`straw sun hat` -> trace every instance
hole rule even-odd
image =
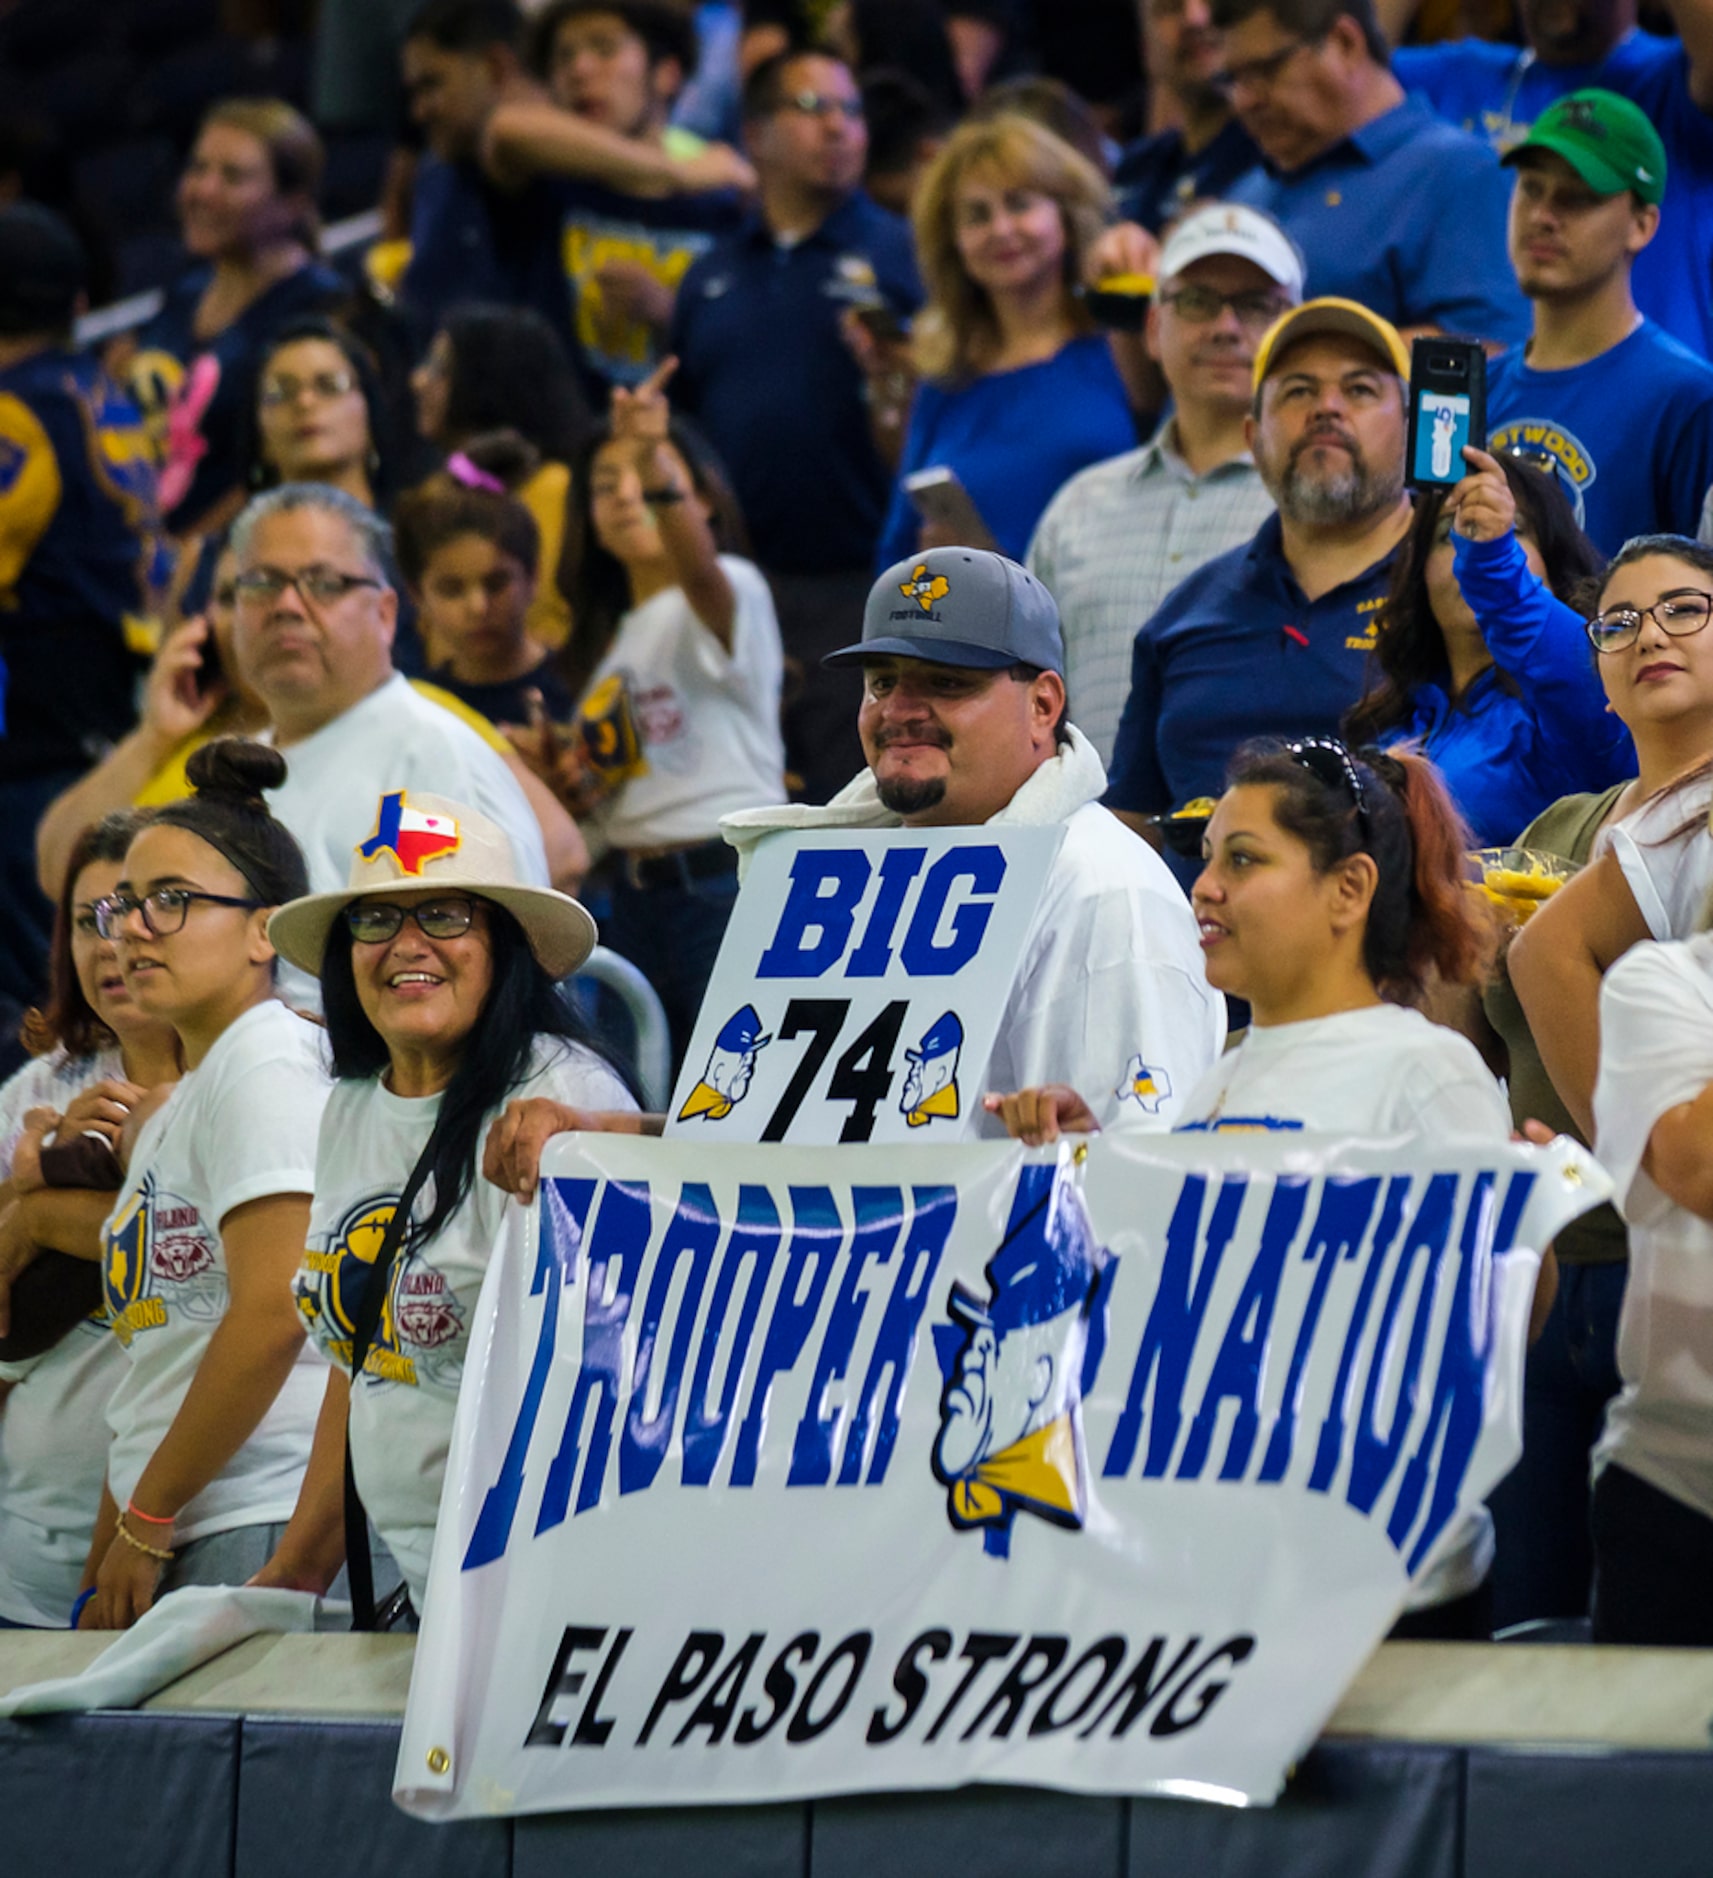
[[[510,840],[499,826],[468,806],[436,796],[398,790],[381,795],[373,832],[356,846],[346,889],[309,895],[284,904],[269,920],[268,936],[281,958],[318,976],[328,935],[344,908],[364,896],[383,892],[390,900],[463,893],[499,904],[517,919],[539,964],[555,980],[575,971],[593,950],[598,932],[591,916],[578,901],[556,890],[520,883]]]

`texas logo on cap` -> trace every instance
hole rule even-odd
[[[426,862],[458,851],[461,841],[457,821],[452,817],[421,812],[407,807],[403,789],[381,796],[375,832],[357,847],[362,859],[373,861],[388,851],[394,856],[402,873],[419,877]]]
[[[914,569],[911,579],[901,584],[899,590],[905,598],[915,600],[924,613],[930,613],[934,604],[950,591],[950,583],[944,575],[937,575],[929,579],[926,563],[918,563]]]

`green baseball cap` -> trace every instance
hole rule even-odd
[[[1506,165],[1516,164],[1529,150],[1544,150],[1561,156],[1590,188],[1605,197],[1632,190],[1643,203],[1658,205],[1664,197],[1668,164],[1663,144],[1645,113],[1630,100],[1603,89],[1591,88],[1569,93],[1543,112],[1522,142],[1502,157]]]

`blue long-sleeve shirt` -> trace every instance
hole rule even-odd
[[[875,563],[879,571],[916,551],[922,521],[902,486],[904,477],[919,469],[944,465],[955,471],[1002,553],[1022,562],[1037,523],[1051,498],[1076,472],[1136,447],[1136,427],[1104,334],[1075,337],[1049,360],[976,378],[955,388],[926,382],[919,389]]]
[[[1438,767],[1480,845],[1507,845],[1547,806],[1564,795],[1600,791],[1637,773],[1629,730],[1606,707],[1581,617],[1531,571],[1514,533],[1483,543],[1453,533],[1454,574],[1495,661],[1453,706],[1443,685],[1424,684],[1415,691],[1413,718],[1382,739],[1386,745],[1413,739]],[[1515,694],[1501,681],[1501,671],[1515,683]]]

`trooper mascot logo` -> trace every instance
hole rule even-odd
[[[1060,1167],[1047,1165],[1022,1168],[1005,1239],[985,1268],[992,1296],[985,1302],[959,1281],[947,1298],[951,1323],[934,1326],[936,1355],[946,1379],[932,1469],[948,1489],[948,1518],[955,1529],[981,1528],[989,1555],[1008,1555],[1013,1517],[1022,1510],[1064,1527],[1081,1528],[1088,1503],[1081,1406],[1104,1354],[1111,1277],[1116,1265],[1094,1237],[1080,1194]]]
[[[963,1027],[955,1012],[947,1011],[928,1028],[915,1048],[907,1048],[905,1054],[908,1065],[899,1106],[910,1128],[921,1127],[936,1118],[958,1119],[961,1109],[957,1077],[960,1052],[964,1041]]]
[[[700,1116],[714,1122],[723,1119],[746,1096],[754,1073],[757,1053],[771,1041],[771,1036],[763,1033],[761,1020],[753,1005],[746,1004],[731,1016],[719,1032],[700,1080],[686,1099],[676,1118],[681,1121]]]

